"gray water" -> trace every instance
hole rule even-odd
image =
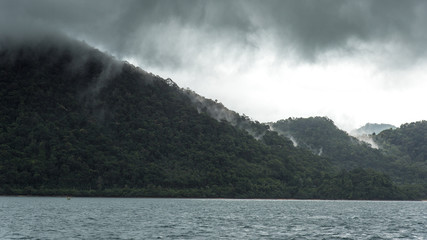
[[[72,198],[68,200],[62,197],[0,197],[0,239],[400,239],[427,239],[427,202],[348,201],[258,200],[199,199],[89,198]]]

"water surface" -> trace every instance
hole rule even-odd
[[[73,198],[69,199],[57,197],[0,197],[0,239],[170,239],[400,239],[427,239],[427,202],[369,201],[333,201],[311,200],[241,200],[219,199],[159,199],[137,198]]]

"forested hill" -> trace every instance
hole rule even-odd
[[[48,36],[28,42],[0,38],[0,194],[22,194],[100,196],[200,197],[310,198],[355,199],[405,199],[414,197],[403,192],[394,185],[388,176],[371,170],[357,169],[349,171],[336,169],[324,158],[317,156],[306,150],[293,147],[291,142],[272,131],[265,131],[262,138],[258,141],[246,131],[235,127],[226,121],[212,118],[205,109],[199,112],[190,93],[180,88],[169,79],[165,80],[126,63],[120,62],[80,42],[57,36],[53,38]]]
[[[419,163],[421,168],[427,169],[427,121],[418,121],[420,122],[409,123],[401,125],[398,129],[390,129],[383,131],[379,134],[375,136],[375,140],[386,150],[392,152],[398,150],[409,157],[408,159],[412,162]],[[424,178],[427,179],[427,175],[424,175]]]
[[[335,126],[333,121],[325,117],[312,117],[308,118],[290,118],[285,120],[281,120],[270,124],[273,129],[283,135],[293,140],[295,145],[310,150],[315,154],[329,158],[334,164],[346,169],[352,169],[358,167],[368,167],[375,168],[382,164],[381,162],[377,163],[376,160],[381,158],[381,154],[380,151],[373,149],[366,143],[362,142],[351,136],[350,136],[344,131]]]
[[[374,136],[375,140],[381,148],[388,156],[392,156],[394,160],[395,166],[407,166],[407,168],[411,170],[413,180],[418,183],[417,186],[406,186],[406,188],[414,188],[414,190],[425,194],[421,195],[424,199],[427,198],[427,121],[421,121],[417,122],[409,123],[401,125],[400,128],[384,130],[379,134]]]
[[[426,152],[427,126],[426,121],[402,125],[401,128],[385,130],[378,135],[370,135],[374,144],[378,145],[379,149],[374,149],[370,145],[355,138],[349,135],[335,126],[332,120],[324,117],[312,117],[310,118],[292,118],[276,122],[270,124],[272,128],[283,136],[293,140],[294,144],[302,148],[307,149],[330,160],[335,165],[348,170],[361,167],[374,169],[391,176],[394,181],[418,192],[425,198],[427,195],[427,169]]]

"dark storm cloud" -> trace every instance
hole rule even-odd
[[[266,36],[273,42],[278,54],[282,56],[289,56],[312,62],[330,52],[339,52],[343,54],[353,54],[372,44],[380,45],[385,44],[391,45],[386,50],[403,58],[419,59],[426,55],[427,36],[425,26],[427,22],[427,1],[415,0],[402,1],[398,0],[347,1],[337,0],[310,1],[304,0],[287,1],[275,0],[230,1],[214,0],[209,1],[183,0],[116,1],[112,0],[92,1],[75,0],[71,1],[45,0],[28,1],[4,0],[0,2],[0,17],[2,29],[32,31],[36,29],[56,29],[101,46],[119,57],[127,56],[139,58],[150,64],[171,67],[180,67],[187,64],[196,64],[197,55],[201,52],[209,52],[209,48],[216,44],[222,47],[225,56],[229,50],[253,51],[263,47],[261,39]]]
[[[156,65],[166,65],[178,67],[190,56],[182,56],[188,53],[182,49],[190,48],[209,48],[212,42],[221,41],[225,39],[239,45],[247,43],[246,35],[254,30],[249,22],[246,15],[239,11],[240,6],[235,3],[227,1],[197,1],[193,0],[181,1],[109,1],[70,1],[40,0],[38,1],[1,1],[1,20],[3,20],[3,27],[27,31],[33,29],[57,29],[70,35],[79,37],[103,47],[120,57],[127,56],[136,56]],[[189,45],[185,45],[184,39],[194,41]],[[187,29],[186,33],[182,29]]]
[[[279,40],[284,45],[289,44],[294,47],[297,54],[307,60],[314,60],[320,55],[331,50],[343,51],[348,53],[359,50],[357,45],[376,43],[390,43],[402,46],[410,53],[415,54],[424,53],[426,34],[424,26],[426,22],[427,6],[425,1],[376,0],[372,1],[338,1],[334,0],[314,1],[300,0],[302,1],[278,1],[273,4],[265,6],[264,10],[266,16],[272,16],[266,19],[273,25]]]

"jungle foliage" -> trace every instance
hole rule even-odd
[[[138,196],[163,197],[292,198],[361,199],[414,199],[419,195],[398,188],[388,176],[375,171],[358,168],[343,170],[332,165],[328,159],[301,148],[295,148],[289,140],[273,131],[266,130],[261,140],[257,140],[245,130],[234,126],[225,120],[217,120],[194,107],[194,99],[170,80],[166,80],[135,67],[125,62],[120,62],[82,43],[67,39],[45,40],[29,44],[0,43],[0,194],[76,195],[81,196]],[[265,127],[255,123],[261,129]]]
[[[368,136],[380,147],[377,149],[373,148],[367,143],[360,141],[354,137],[339,129],[334,125],[333,121],[325,117],[312,117],[310,118],[291,118],[273,123],[270,125],[282,135],[293,139],[302,148],[307,149],[328,159],[335,165],[343,169],[351,170],[357,168],[373,169],[377,171],[382,172],[390,176],[393,181],[409,191],[415,191],[420,197],[427,198],[427,162],[425,157],[427,152],[426,145],[427,134],[426,121],[402,125],[400,128],[384,130],[380,134]]]

